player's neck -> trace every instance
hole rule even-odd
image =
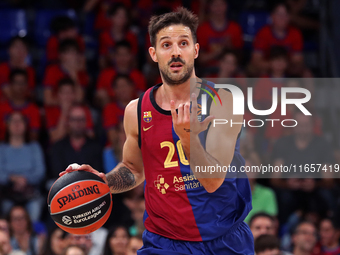
[[[160,89],[162,100],[163,101],[164,100],[170,104],[170,101],[174,99],[175,103],[176,108],[177,108],[179,104],[189,102],[190,100],[190,91],[191,79],[197,79],[195,72],[193,70],[193,72],[190,78],[185,82],[181,84],[177,85],[169,85],[165,82],[163,82],[163,87],[162,85]]]

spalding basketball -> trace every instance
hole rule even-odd
[[[88,234],[100,228],[107,220],[110,215],[112,208],[112,199],[109,187],[102,178],[92,173],[85,171],[75,171],[61,176],[52,186],[48,195],[48,206],[51,217],[60,228],[72,234]]]

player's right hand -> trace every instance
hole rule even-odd
[[[62,176],[68,173],[76,171],[85,171],[90,172],[97,175],[98,176],[104,180],[106,184],[108,183],[106,177],[107,176],[103,173],[101,173],[93,168],[89,165],[85,164],[80,165],[76,163],[72,163],[74,164],[70,164],[66,169],[66,170],[60,173],[59,172],[59,176]]]

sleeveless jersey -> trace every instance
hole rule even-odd
[[[214,193],[208,193],[192,173],[179,139],[173,128],[171,112],[160,108],[155,101],[154,92],[163,84],[159,84],[147,90],[139,99],[138,108],[139,143],[142,153],[145,177],[144,190],[146,209],[144,215],[144,227],[149,231],[171,239],[189,241],[208,241],[233,231],[244,220],[251,208],[251,192],[248,179],[235,177],[225,179],[224,183]],[[238,138],[233,159],[231,165],[239,167],[245,163],[239,152],[239,140]]]

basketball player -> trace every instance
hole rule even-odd
[[[249,228],[243,221],[251,209],[251,194],[248,179],[242,178],[226,178],[226,173],[213,176],[209,173],[195,173],[195,166],[219,165],[224,166],[233,165],[239,168],[245,163],[239,152],[239,135],[241,126],[218,125],[222,127],[208,128],[208,124],[215,118],[231,119],[235,122],[242,122],[243,116],[232,116],[232,96],[230,92],[223,90],[218,91],[224,106],[223,112],[213,104],[209,104],[210,115],[201,122],[197,118],[199,87],[213,88],[214,84],[197,78],[194,69],[194,60],[198,57],[199,45],[196,40],[197,17],[183,7],[174,12],[151,18],[149,29],[151,44],[149,51],[151,58],[158,63],[162,79],[162,83],[150,88],[137,100],[132,101],[126,108],[124,118],[124,126],[127,138],[123,150],[123,160],[107,175],[98,172],[88,165],[71,164],[61,175],[76,170],[83,170],[95,173],[106,181],[113,193],[124,192],[134,188],[145,180],[145,198],[146,208],[144,216],[145,231],[143,235],[143,247],[138,251],[138,255],[153,254],[196,254],[238,254],[247,255],[254,254],[253,245],[253,238]],[[198,83],[191,86],[191,79],[197,79]],[[202,134],[207,140],[202,144]],[[190,101],[192,101],[192,109],[190,114]]]

